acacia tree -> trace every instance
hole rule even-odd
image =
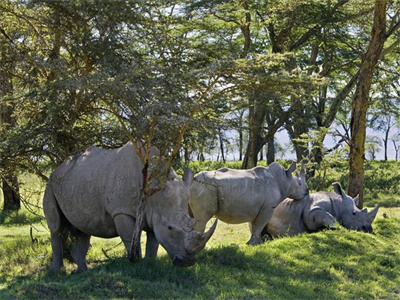
[[[399,41],[394,41],[388,48],[384,49],[384,45],[387,39],[400,28],[399,9],[397,3],[394,3],[395,6],[391,7],[394,13],[393,19],[387,25],[386,14],[388,13],[386,0],[376,0],[374,7],[374,16],[371,34],[371,38],[369,44],[365,53],[362,57],[358,79],[354,96],[352,103],[351,122],[351,133],[349,163],[349,173],[348,194],[354,198],[359,193],[360,199],[358,206],[363,207],[363,201],[364,169],[363,171],[366,130],[366,122],[367,112],[369,105],[369,93],[375,68],[381,56],[393,48],[393,45],[398,45]]]

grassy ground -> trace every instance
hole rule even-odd
[[[374,224],[375,234],[368,234],[340,229],[333,231],[326,231],[314,234],[306,234],[291,238],[281,238],[255,247],[245,245],[250,236],[247,224],[229,225],[220,222],[206,249],[199,254],[197,265],[184,269],[173,266],[165,251],[160,249],[158,258],[153,260],[142,260],[132,265],[126,257],[124,248],[118,238],[109,240],[92,238],[88,256],[89,270],[82,274],[76,273],[74,264],[65,261],[65,271],[57,273],[48,272],[51,256],[49,233],[41,220],[41,209],[36,210],[39,216],[32,214],[25,209],[15,213],[0,212],[0,299],[38,299],[139,298],[175,299],[180,298],[223,299],[230,298],[295,299],[400,299],[400,207],[381,207]],[[367,189],[370,199],[366,204],[372,206],[378,203],[397,206],[399,202],[399,174],[392,163],[387,165],[371,165],[370,173],[379,175],[373,181],[369,176]],[[25,199],[34,204],[30,208],[35,210],[35,205],[40,206],[43,186],[35,177],[27,176],[22,178],[24,183],[21,187]],[[346,182],[339,166],[331,171],[325,179],[325,191],[330,189],[330,180]],[[144,248],[145,236],[141,241]],[[316,186],[317,181],[308,184]],[[383,177],[385,181],[376,181]]]
[[[49,299],[61,298],[76,299],[99,298],[160,298],[165,299],[188,298],[217,299],[236,298],[307,299],[400,299],[400,209],[382,209],[374,223],[375,234],[368,234],[342,229],[279,239],[254,247],[245,244],[249,237],[247,225],[228,225],[220,222],[214,235],[208,244],[207,248],[200,253],[197,264],[190,268],[182,268],[174,267],[163,249],[155,260],[142,260],[135,264],[129,263],[118,239],[92,239],[92,246],[88,254],[89,270],[85,273],[79,274],[74,271],[76,266],[67,262],[64,273],[49,273],[47,269],[51,260],[51,253],[48,231],[38,223],[34,224],[33,235],[37,242],[32,243],[30,235],[30,225],[19,225],[9,224],[0,226],[0,299],[8,298]],[[103,249],[107,252],[108,257],[104,256]]]

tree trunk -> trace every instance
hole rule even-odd
[[[141,257],[141,234],[143,229],[145,217],[145,211],[146,199],[145,195],[141,195],[139,205],[138,203],[137,210],[134,231],[132,237],[130,250],[128,253],[128,257],[131,262],[135,262],[138,261]]]
[[[348,194],[354,198],[359,193],[359,207],[363,208],[364,166],[364,159],[366,128],[366,118],[369,102],[369,92],[375,67],[381,54],[386,37],[386,10],[387,0],[375,0],[374,19],[371,36],[371,40],[366,53],[362,59],[358,81],[354,97],[352,102],[351,125],[350,153],[349,158],[349,171]]]
[[[260,154],[259,158],[259,162],[260,161],[264,160],[264,153],[263,152],[264,148],[263,150],[264,146],[262,146],[259,153]]]
[[[19,210],[21,206],[21,201],[19,191],[19,187],[18,183],[17,176],[13,174],[9,174],[6,178],[2,180],[3,185],[2,186],[3,190],[4,204],[3,210]]]
[[[263,99],[258,98],[258,95],[253,94],[249,96],[249,139],[247,147],[245,156],[242,164],[242,168],[245,169],[253,168],[257,165],[258,157],[259,152],[265,143],[262,134],[264,131],[264,125],[267,108]]]
[[[2,183],[2,187],[4,203],[3,210],[19,210],[21,206],[21,201],[19,191],[19,185],[14,166],[11,165],[8,156],[13,153],[4,153],[5,155],[0,154],[0,170],[3,174],[3,177],[0,183]],[[13,95],[13,84],[12,79],[9,73],[2,69],[0,72],[0,127],[7,129],[15,127],[15,119],[13,116],[13,111],[14,109],[13,104],[6,103],[7,97]],[[1,54],[1,64],[4,65],[7,60],[7,50]]]
[[[275,161],[275,151],[274,138],[273,138],[269,140],[267,144],[267,165],[268,165]]]
[[[242,161],[243,157],[243,117],[245,110],[241,110],[239,117],[238,125],[239,139],[239,161]]]
[[[388,126],[388,127],[386,131],[385,132],[385,136],[383,140],[384,144],[384,160],[387,161],[388,159],[388,145],[389,135],[391,127],[390,120]]]
[[[396,161],[398,159],[399,147],[396,143],[396,141],[394,140],[392,140],[395,151],[395,157]]]
[[[219,136],[219,142],[220,146],[221,158],[224,163],[226,162],[224,150],[223,137],[220,129]]]

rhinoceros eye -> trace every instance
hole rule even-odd
[[[172,226],[168,226],[168,229],[171,230],[172,230]]]
[[[356,211],[353,211],[353,215],[356,215]]]

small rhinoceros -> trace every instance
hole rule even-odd
[[[367,232],[372,232],[373,230],[371,225],[379,209],[379,205],[369,212],[365,209],[361,210],[357,208],[358,201],[358,197],[352,198],[344,193],[339,183],[332,183],[335,193],[329,192],[318,192],[305,196],[302,200],[285,199],[276,207],[272,216],[262,234],[267,234],[271,238],[282,236],[291,236],[306,232],[315,232],[327,228],[333,229],[336,221],[346,228],[356,230]]]
[[[300,176],[293,176],[292,173],[296,167],[295,161],[286,171],[280,164],[273,162],[268,168],[264,167],[257,167],[246,170],[237,170],[225,168],[214,171],[204,171],[197,174],[191,184],[189,206],[191,213],[197,221],[194,228],[200,232],[204,232],[206,224],[214,215],[219,219],[227,223],[235,224],[249,222],[251,233],[251,238],[247,243],[253,245],[263,243],[261,237],[261,233],[272,215],[274,208],[283,200],[287,197],[291,197],[301,199],[310,192],[305,180],[305,176],[304,165],[302,167]]]
[[[48,182],[44,197],[44,212],[51,234],[51,243],[53,251],[52,269],[58,270],[63,266],[61,233],[67,229],[76,237],[73,248],[72,254],[78,265],[78,271],[83,271],[87,269],[85,258],[89,247],[90,236],[95,236],[105,238],[120,236],[128,252],[135,224],[136,210],[139,199],[142,182],[142,164],[132,144],[129,143],[118,149],[106,150],[92,146],[84,153],[66,161],[53,172]],[[194,264],[196,255],[205,245],[215,229],[216,223],[206,234],[201,234],[192,229],[196,221],[188,215],[189,186],[194,174],[190,170],[185,173],[183,182],[171,168],[169,177],[163,189],[149,198],[146,204],[144,229],[147,233],[146,257],[155,257],[160,243],[164,247],[175,265],[182,266],[189,266]],[[156,149],[151,149],[151,156],[158,155]]]

